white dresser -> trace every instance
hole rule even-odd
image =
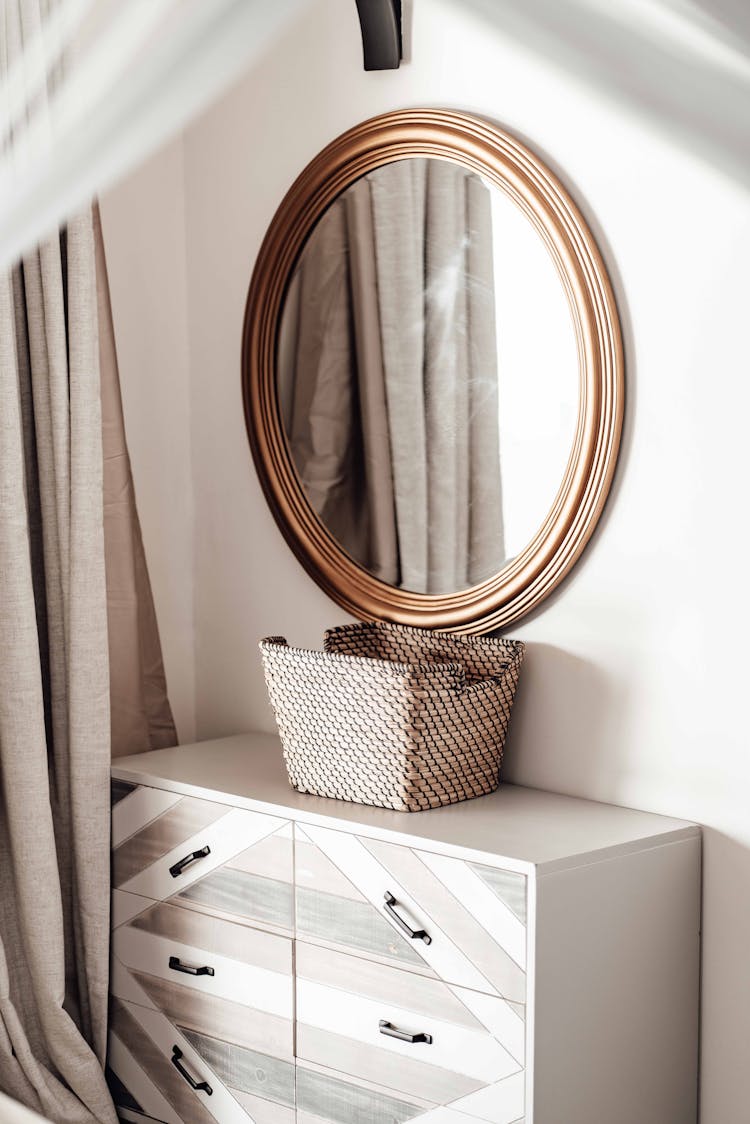
[[[696,1118],[701,840],[698,827],[682,821],[509,785],[475,801],[410,815],[298,794],[288,786],[278,738],[250,734],[119,759],[113,769],[113,874],[110,1081],[122,1120],[182,1124],[377,1124],[694,1124]]]

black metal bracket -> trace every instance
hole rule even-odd
[[[364,67],[366,71],[398,69],[402,58],[402,31],[401,27],[402,11],[401,0],[356,0],[362,35],[364,60]]]

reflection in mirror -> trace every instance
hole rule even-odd
[[[536,229],[507,195],[458,163],[436,159],[409,159],[386,164],[349,186],[323,214],[302,250],[286,294],[278,335],[277,368],[279,403],[292,457],[309,502],[336,541],[353,559],[386,584],[419,593],[444,594],[471,587],[499,572],[533,537],[555,499],[571,451],[578,413],[578,352],[571,312],[558,272]]]

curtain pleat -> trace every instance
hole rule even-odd
[[[169,702],[156,616],[138,516],[125,430],[105,253],[98,206],[93,213],[98,304],[99,362],[101,377],[104,516],[104,541],[106,572],[108,627],[113,643],[109,644],[112,757],[176,744],[177,736]]]
[[[56,237],[25,259],[15,279],[4,277],[0,285],[0,624],[3,657],[0,661],[0,767],[2,807],[0,847],[0,1017],[5,1045],[0,1051],[0,1088],[60,1124],[115,1121],[102,1070],[106,1045],[109,906],[109,808],[110,730],[108,652],[102,509],[102,454],[93,231],[90,215],[81,215],[69,224],[64,250]]]
[[[65,231],[26,255],[13,271],[0,277],[0,1090],[56,1124],[115,1124],[116,1117],[104,1076],[107,1037],[110,865],[110,752],[133,752],[176,742],[166,691],[157,628],[135,505],[124,433],[108,288],[98,216],[88,209],[70,219]],[[48,15],[52,0],[13,0],[0,14],[0,63],[5,69]]]

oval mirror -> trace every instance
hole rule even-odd
[[[614,468],[622,420],[622,349],[615,303],[602,259],[580,213],[551,172],[520,142],[482,120],[451,112],[414,110],[389,114],[362,124],[335,141],[304,170],[280,206],[259,254],[248,297],[243,345],[244,398],[249,437],[265,493],[288,543],[318,583],[353,615],[460,631],[488,630],[506,625],[532,608],[558,584],[579,556],[601,511]]]

